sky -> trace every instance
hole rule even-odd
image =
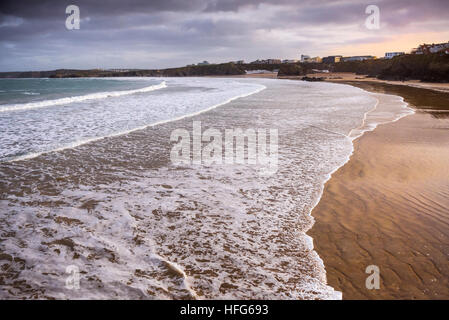
[[[389,51],[408,51],[422,43],[449,42],[449,0],[368,0],[337,0],[333,1],[315,0],[272,0],[104,0],[100,1],[72,0],[68,1],[60,0],[50,1],[0,0],[0,71],[51,70],[61,68],[85,69],[98,68],[127,68],[150,69],[182,66],[206,60],[213,63],[241,60],[250,61],[269,58],[290,59],[299,59],[301,54],[313,56],[344,55],[369,55],[382,56]],[[80,11],[80,29],[66,29],[66,9],[67,5],[77,5]],[[376,5],[379,9],[379,28],[367,27],[366,22],[373,12],[365,13],[368,5]]]

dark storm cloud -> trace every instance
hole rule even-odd
[[[87,0],[72,1],[46,0],[37,1],[33,0],[2,0],[0,7],[0,11],[5,14],[37,19],[42,18],[47,19],[53,17],[59,17],[61,12],[65,12],[65,8],[70,4],[74,4],[78,6],[88,13],[98,15],[111,15],[115,16],[119,15],[145,12],[147,13],[165,11],[191,11],[204,9],[206,5],[203,0],[191,0],[187,1],[179,0],[152,0],[148,1],[140,0],[129,0],[125,1],[115,0],[105,0],[101,1]]]
[[[360,11],[370,4],[379,5],[388,16],[389,22],[394,22],[399,16],[404,23],[408,20],[443,16],[449,17],[449,4],[447,0],[436,0],[424,1],[412,0],[378,1],[352,0],[348,1],[310,0],[279,0],[275,1],[263,0],[149,0],[129,0],[125,1],[117,0],[90,1],[84,0],[73,1],[45,0],[38,1],[30,0],[1,0],[0,5],[0,23],[6,15],[37,20],[61,19],[61,13],[64,13],[67,5],[72,4],[79,6],[85,15],[118,17],[136,14],[152,14],[164,12],[176,12],[180,13],[199,12],[217,12],[238,11],[245,8],[256,8],[262,5],[281,6],[290,7],[285,13],[295,19],[300,18],[303,22],[318,23],[329,21],[343,21],[343,19],[352,19],[360,15]],[[287,23],[289,18],[285,19]]]
[[[161,67],[195,62],[206,59],[221,61],[228,59],[276,57],[297,57],[299,48],[320,52],[342,43],[358,44],[382,41],[405,32],[432,32],[437,27],[449,32],[449,0],[430,0],[426,1],[402,0],[391,1],[339,0],[334,1],[316,0],[295,1],[291,0],[156,0],[54,1],[47,0],[37,1],[1,1],[0,3],[0,70],[46,69],[60,67],[88,68],[93,67]],[[386,29],[382,32],[370,33],[363,29],[366,6],[373,3],[380,7],[382,24]],[[65,28],[65,7],[70,4],[78,5],[81,12],[81,29],[70,31]],[[93,60],[93,55],[101,57]]]

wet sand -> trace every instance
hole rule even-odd
[[[316,223],[308,233],[314,238],[314,246],[326,266],[328,284],[343,292],[343,299],[449,299],[449,94],[441,92],[404,86],[372,82],[345,82],[373,92],[387,93],[402,96],[407,103],[416,109],[416,113],[393,123],[382,125],[355,141],[354,153],[349,162],[338,170],[327,183],[321,200],[312,213]],[[369,274],[364,271],[368,265],[377,265],[380,269],[380,290],[368,290],[364,284]]]

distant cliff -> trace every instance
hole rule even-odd
[[[383,59],[359,61],[345,62],[337,63],[331,66],[331,70],[335,72],[351,72],[368,75],[386,80],[419,80],[427,82],[449,82],[449,55],[445,54],[436,54],[414,55],[408,55],[398,56],[391,59]]]
[[[427,54],[425,55],[408,55],[398,56],[391,59],[383,59],[341,62],[333,64],[313,63],[269,64],[239,64],[229,63],[194,66],[188,66],[176,68],[147,70],[140,69],[125,71],[112,71],[95,69],[89,70],[80,70],[62,69],[50,71],[16,72],[6,72],[0,73],[0,78],[39,78],[43,77],[56,78],[95,77],[139,77],[143,76],[158,77],[210,76],[242,75],[251,70],[267,70],[271,71],[278,70],[278,76],[303,76],[315,69],[328,70],[335,72],[352,72],[388,80],[418,80],[432,82],[449,82],[449,54]]]
[[[305,75],[312,68],[320,68],[320,64],[302,64],[298,63],[288,64],[245,64],[223,63],[224,64],[196,65],[175,68],[161,69],[135,69],[127,71],[115,71],[95,69],[85,70],[62,69],[47,71],[11,72],[0,72],[0,78],[66,78],[89,77],[172,77],[197,76],[215,76],[242,75],[251,70],[265,70],[272,71],[279,70],[279,76],[292,76]]]
[[[240,65],[232,63],[225,63],[223,64],[216,64],[197,66],[188,66],[184,67],[155,70],[147,70],[143,69],[133,70],[123,72],[94,69],[88,70],[83,70],[61,69],[50,71],[11,72],[0,72],[0,78],[65,78],[88,77],[137,77],[141,76],[162,77],[167,77],[198,76],[209,76],[232,75],[238,75],[245,74],[245,69]]]

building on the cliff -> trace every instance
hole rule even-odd
[[[404,55],[406,53],[404,52],[386,52],[384,58],[387,59],[391,59],[396,56]]]
[[[431,44],[423,44],[418,47],[419,48],[414,48],[411,53],[414,54],[429,54],[434,53],[443,52],[447,49],[449,49],[449,42],[445,43]]]
[[[322,61],[322,59],[321,58],[317,56],[318,57],[311,57],[307,55],[301,55],[301,60],[299,60],[303,63],[321,63]]]
[[[366,55],[368,56],[357,56],[343,57],[339,60],[343,62],[352,61],[358,61],[371,60],[377,58],[374,56]]]
[[[341,61],[342,57],[341,55],[336,55],[334,56],[323,57],[321,62],[329,64],[333,63],[337,63]]]
[[[281,64],[281,60],[279,59],[273,59],[259,60],[260,59],[250,62],[252,64]]]
[[[310,56],[308,55],[301,55],[300,60],[300,62],[307,62],[310,58]]]
[[[449,49],[449,42],[445,43],[435,44],[430,47],[430,52],[432,53],[436,53],[444,51],[447,49]]]
[[[322,58],[321,58],[317,56],[318,57],[313,57],[308,60],[309,63],[320,63],[322,62]]]
[[[207,65],[211,64],[207,61],[204,61],[197,64],[199,66],[205,65]]]

